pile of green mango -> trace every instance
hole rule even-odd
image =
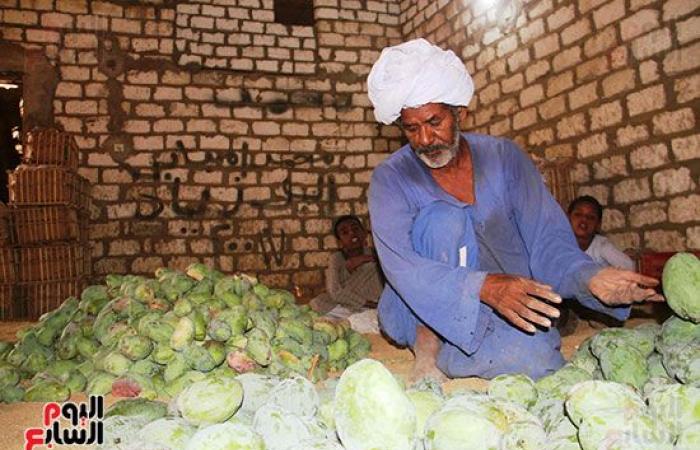
[[[19,331],[16,344],[0,342],[0,400],[4,402],[25,401],[64,401],[77,391],[97,396],[111,393],[116,396],[145,398],[174,397],[186,386],[210,374],[230,375],[251,372],[284,377],[299,374],[314,380],[326,379],[329,371],[339,371],[368,354],[371,345],[364,337],[350,328],[349,323],[327,320],[306,306],[297,305],[291,292],[268,287],[247,274],[228,276],[197,262],[184,272],[166,268],[157,269],[154,278],[131,275],[107,275],[104,285],[87,286],[79,298],[69,298],[57,309],[44,315],[35,326]]]

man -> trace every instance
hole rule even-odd
[[[436,360],[438,368],[449,377],[481,376],[488,379],[500,374],[522,372],[536,379],[557,370],[564,362],[556,329],[549,329],[562,297],[575,297],[584,305],[622,319],[628,315],[630,308],[616,306],[644,300],[663,300],[649,287],[658,283],[654,279],[612,268],[601,268],[579,250],[565,215],[547,190],[530,159],[509,140],[481,135],[460,133],[459,125],[466,117],[474,86],[462,62],[450,51],[444,51],[421,38],[384,50],[368,76],[368,91],[377,120],[386,124],[397,122],[409,142],[375,169],[370,185],[369,202],[375,244],[387,282],[378,305],[381,328],[397,343],[413,347],[416,357],[415,378],[430,371],[430,365]]]
[[[375,307],[383,288],[380,272],[376,259],[372,251],[367,246],[367,232],[358,217],[353,215],[343,215],[336,220],[333,229],[334,234],[338,242],[340,250],[332,255],[325,273],[326,291],[312,300],[310,304],[313,309],[324,314],[328,313],[343,318],[360,311],[364,308]]]
[[[600,226],[602,221],[603,207],[593,196],[584,195],[573,200],[569,206],[568,211],[569,219],[575,236],[580,249],[592,258],[596,263],[628,270],[635,270],[635,265],[633,260],[623,252],[618,249],[610,240],[600,234]]]

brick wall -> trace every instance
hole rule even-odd
[[[120,2],[73,0],[0,0],[0,29],[3,43],[42,49],[59,72],[53,109],[56,124],[77,136],[84,157],[79,171],[93,183],[94,206],[91,230],[96,273],[150,273],[159,266],[183,267],[198,259],[228,271],[260,273],[266,282],[282,287],[303,286],[306,297],[323,284],[322,271],[336,243],[330,229],[333,217],[351,212],[367,217],[366,192],[371,170],[399,143],[396,130],[378,131],[364,90],[364,79],[382,46],[399,42],[398,5],[392,1],[315,1],[315,26],[287,26],[275,23],[272,0],[228,0]]]
[[[468,126],[476,130],[511,137],[532,153],[545,158],[576,157],[574,176],[579,193],[594,193],[607,207],[603,228],[619,245],[658,250],[700,249],[700,147],[697,129],[700,51],[697,2],[628,0],[530,1],[504,15],[494,15],[481,0],[314,0],[315,26],[284,26],[274,22],[273,0],[120,1],[50,0],[0,0],[0,43],[42,52],[56,66],[59,78],[52,107],[55,123],[77,136],[84,155],[80,172],[93,182],[95,202],[91,229],[96,273],[149,273],[162,264],[180,268],[197,259],[226,270],[260,273],[266,282],[282,287],[303,286],[307,296],[322,284],[322,270],[336,243],[330,232],[332,217],[351,212],[367,217],[366,193],[371,170],[399,145],[398,129],[375,124],[365,89],[365,77],[383,47],[418,35],[454,49],[465,60],[478,88]]]
[[[561,157],[575,158],[573,177],[579,195],[592,194],[606,206],[602,230],[619,246],[659,251],[700,249],[700,132],[700,2],[684,0],[545,0],[501,1],[506,7],[495,15],[488,0],[460,1],[404,0],[400,2],[400,29],[406,39],[420,36],[450,48],[464,59],[477,87],[468,127],[477,131],[510,137],[531,153],[550,160]]]

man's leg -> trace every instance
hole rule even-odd
[[[465,209],[442,202],[436,202],[423,209],[417,218],[412,229],[413,246],[417,253],[424,257],[442,262],[451,266],[466,265],[466,258],[460,262],[460,248],[464,248],[461,254],[466,255],[467,249],[465,243],[471,234],[471,223]],[[416,381],[427,376],[441,381],[445,381],[446,377],[436,364],[438,355],[442,346],[442,340],[429,328],[418,321],[416,332],[416,339],[413,347],[415,358],[413,377]]]

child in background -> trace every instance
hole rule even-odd
[[[383,279],[375,254],[367,245],[367,232],[359,218],[353,215],[343,215],[334,222],[333,231],[340,249],[331,255],[329,264],[325,271],[325,279],[326,291],[309,302],[312,308],[322,314],[337,318],[345,318],[369,308],[376,308],[378,300],[383,288]]]

